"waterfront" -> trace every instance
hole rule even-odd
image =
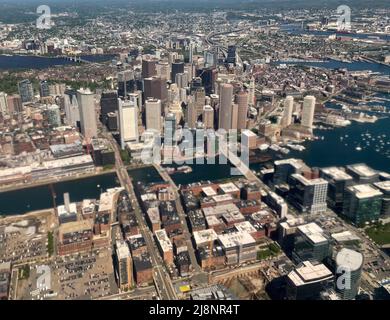
[[[75,180],[61,182],[50,185],[46,185],[4,192],[0,193],[0,215],[10,215],[23,214],[28,212],[46,209],[53,208],[54,204],[52,191],[54,191],[56,205],[60,205],[63,204],[63,194],[67,192],[70,194],[70,198],[72,202],[78,202],[89,198],[94,199],[98,199],[101,192],[107,189],[119,186],[116,175],[115,173],[112,173]]]
[[[51,67],[69,65],[74,65],[76,62],[61,58],[57,58],[37,56],[27,55],[0,55],[0,70],[33,69],[43,69]],[[84,56],[81,56],[81,58],[93,62],[102,62],[111,60],[113,56],[111,55],[88,55]]]

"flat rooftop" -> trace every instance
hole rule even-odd
[[[217,192],[211,187],[210,186],[202,188],[202,192],[207,196],[209,197],[217,195]]]
[[[329,168],[325,168],[321,169],[321,171],[335,180],[350,180],[354,179],[341,168],[337,167],[327,167]]]
[[[338,252],[336,258],[336,262],[337,266],[342,266],[348,268],[352,271],[355,271],[362,267],[363,261],[363,255],[360,253],[350,249],[344,248]]]
[[[365,164],[355,164],[347,166],[348,169],[354,172],[360,176],[367,177],[375,176],[378,172],[374,170]]]
[[[248,233],[246,232],[233,232],[235,233],[223,234],[219,235],[219,239],[222,245],[225,249],[228,249],[240,246],[255,245],[256,243],[255,239]]]
[[[314,265],[309,261],[305,261],[302,266],[299,267],[292,271],[288,274],[288,278],[297,286],[301,286],[309,283],[318,282],[327,279],[332,279],[333,275],[331,271],[323,264]]]
[[[390,192],[390,181],[384,181],[380,182],[374,183],[374,186],[381,190],[383,192]]]
[[[324,230],[315,223],[310,223],[304,225],[298,226],[298,230],[299,230],[304,234],[314,243],[319,243],[327,241],[327,239],[323,234]]]
[[[374,197],[377,196],[381,196],[384,194],[383,193],[371,185],[369,184],[365,184],[361,185],[357,185],[348,187],[347,189],[354,194],[357,198],[361,199]]]
[[[166,252],[172,251],[173,248],[172,243],[169,238],[165,230],[163,229],[162,229],[155,232],[156,237],[163,251]]]
[[[240,190],[234,183],[230,182],[229,183],[221,184],[220,183],[219,187],[225,194],[235,192],[241,191]]]
[[[237,231],[240,232],[253,233],[257,231],[255,227],[248,221],[243,221],[245,222],[241,222],[237,223],[234,225]]]
[[[218,239],[218,236],[214,229],[205,229],[207,230],[202,230],[193,232],[193,236],[196,244],[199,245],[205,244],[209,242],[216,241],[214,240]]]
[[[314,186],[315,185],[328,184],[328,181],[322,178],[311,179],[307,179],[307,178],[300,174],[292,174],[291,176],[295,178],[301,182],[302,184],[306,185],[310,185]]]
[[[125,259],[131,256],[130,254],[130,250],[126,242],[124,241],[117,241],[116,244],[116,253],[119,260],[124,259]]]

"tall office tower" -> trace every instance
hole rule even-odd
[[[142,108],[142,91],[135,91],[135,92],[128,95],[130,101],[134,102],[139,110],[143,109]]]
[[[290,126],[292,122],[292,118],[294,103],[294,98],[291,96],[287,96],[284,102],[284,109],[283,120],[283,124],[285,127]]]
[[[80,120],[80,112],[79,105],[77,99],[77,92],[74,90],[66,90],[64,94],[64,99],[65,119],[67,124],[71,126],[77,127],[77,124]]]
[[[110,113],[114,113],[118,111],[118,106],[119,108],[118,101],[118,95],[116,91],[106,91],[101,94],[100,104],[101,108],[101,112],[100,115],[102,123],[106,125],[109,112]]]
[[[118,96],[124,98],[130,93],[134,92],[135,88],[135,79],[133,70],[123,70],[125,71],[118,72],[117,76],[118,80]]]
[[[116,257],[118,277],[118,285],[121,290],[127,290],[131,288],[133,283],[133,272],[132,263],[133,265],[132,258],[128,245],[125,241],[121,240],[122,241],[116,241]]]
[[[22,102],[23,103],[32,101],[34,95],[32,83],[31,84],[30,80],[26,79],[26,80],[21,81],[18,83],[18,87],[19,95],[21,96]]]
[[[207,68],[212,67],[216,67],[217,65],[218,60],[218,56],[217,56],[216,52],[210,51],[204,51],[204,55],[205,67]]]
[[[256,98],[255,93],[255,79],[253,76],[250,81],[249,87],[248,90],[248,102],[250,106],[254,106],[256,104],[255,99]]]
[[[227,59],[226,61],[227,63],[236,64],[236,46],[234,45],[229,45],[228,48]]]
[[[382,181],[374,184],[375,187],[383,193],[383,197],[381,211],[381,217],[386,218],[390,217],[390,180],[386,181]]]
[[[196,128],[197,118],[198,120],[197,113],[197,108],[195,103],[192,98],[190,100],[187,105],[186,112],[186,122],[189,128],[194,129],[192,128]]]
[[[121,149],[125,149],[126,142],[134,141],[138,142],[138,108],[134,102],[128,100],[124,101],[118,98],[119,108],[118,119],[121,144]]]
[[[50,96],[50,93],[49,84],[47,80],[44,80],[40,82],[40,97],[46,97]]]
[[[63,83],[57,83],[49,85],[49,95],[57,96],[61,96],[65,92],[66,88],[66,85]]]
[[[77,91],[77,97],[80,113],[80,120],[81,132],[85,139],[85,140],[90,141],[93,137],[97,137],[97,123],[95,107],[94,94],[88,89],[81,89]]]
[[[166,80],[169,80],[171,72],[170,71],[170,66],[168,62],[166,61],[159,61],[156,65],[156,74],[157,76]]]
[[[7,101],[8,109],[9,114],[13,114],[14,112],[18,113],[23,112],[23,108],[22,101],[20,95],[11,95],[7,97]]]
[[[60,109],[58,105],[51,105],[47,107],[47,116],[49,124],[54,127],[58,127],[61,126],[61,120]]]
[[[203,123],[205,127],[205,129],[213,129],[214,127],[214,109],[209,105],[205,105],[203,109],[202,120]]]
[[[206,97],[204,88],[199,88],[195,90],[194,95],[195,102],[196,106],[197,118],[202,114],[204,105],[205,105],[205,99]]]
[[[197,76],[201,78],[202,80],[202,85],[205,89],[206,95],[209,95],[215,92],[215,84],[217,77],[217,70],[214,68],[205,68],[197,71]]]
[[[311,129],[313,128],[314,114],[315,110],[316,98],[313,96],[306,96],[304,99],[302,111],[302,118],[301,122],[302,126],[307,127]]]
[[[146,129],[149,130],[155,130],[159,132],[161,132],[161,109],[162,107],[161,100],[155,99],[149,99],[145,101],[146,121]]]
[[[353,179],[356,184],[367,184],[374,183],[379,181],[379,172],[367,166],[366,164],[361,163],[359,164],[355,164],[346,166],[346,173],[352,176]]]
[[[231,129],[237,129],[238,117],[238,105],[235,103],[233,103],[232,106],[232,115],[231,117],[232,121],[231,125]]]
[[[304,162],[300,159],[295,159],[291,158],[293,159],[288,159],[278,160],[274,162],[274,169],[273,184],[275,185],[288,184],[290,180],[291,175],[294,174],[299,173],[306,169],[306,168],[309,169]]]
[[[329,207],[338,213],[342,213],[343,208],[344,196],[345,193],[344,190],[353,183],[353,178],[349,175],[343,170],[339,168],[335,167],[326,168],[320,169],[320,177],[328,181],[328,191],[327,202]]]
[[[178,88],[184,88],[188,87],[188,74],[186,73],[178,73],[177,75],[176,73],[175,83],[177,84]]]
[[[336,286],[336,290],[343,301],[344,300],[353,300],[358,295],[359,289],[363,265],[363,255],[356,251],[347,248],[343,248],[337,253],[335,261],[336,263],[336,276],[339,280]],[[346,277],[350,278],[346,281],[341,281]]]
[[[286,295],[288,300],[320,300],[321,294],[323,292],[333,288],[334,284],[334,277],[331,271],[323,264],[314,264],[309,261],[305,261],[288,274],[286,280]]]
[[[328,181],[321,178],[309,179],[304,176],[300,174],[292,174],[290,180],[290,190],[288,196],[291,203],[302,213],[306,213],[315,214],[327,211],[327,197]]]
[[[7,99],[8,101],[7,94],[3,92],[0,92],[0,112],[3,116],[4,115],[8,113],[9,113],[8,104]]]
[[[153,77],[157,75],[156,66],[157,60],[153,58],[146,56],[144,56],[142,60],[142,78],[149,78]]]
[[[191,64],[193,63],[193,59],[194,45],[191,41],[189,44],[189,63]]]
[[[247,125],[248,104],[248,93],[244,91],[240,91],[236,96],[235,99],[236,103],[238,106],[237,129],[242,130],[242,129],[246,129]]]
[[[312,261],[323,262],[326,258],[331,257],[332,253],[332,246],[328,236],[323,232],[325,231],[314,222],[298,226],[296,232],[294,242],[294,249],[292,254],[293,262],[298,263],[305,261]]]
[[[172,113],[168,113],[165,118],[164,131],[164,145],[168,146],[172,146],[174,144],[176,131],[176,118],[175,114]]]
[[[184,73],[184,62],[178,61],[172,63],[171,74],[171,81],[174,82],[176,78],[176,75],[180,73]]]
[[[343,206],[343,215],[353,222],[355,224],[359,226],[369,222],[377,221],[379,219],[381,211],[383,193],[369,184],[350,186],[345,189],[344,201]]]
[[[219,129],[223,129],[228,131],[231,127],[232,121],[232,108],[233,90],[233,86],[230,84],[222,84],[220,90],[219,116]]]
[[[148,78],[144,79],[144,99],[152,98],[161,100],[162,103],[165,103],[167,101],[168,91],[167,87],[166,80],[158,77],[151,77],[153,78]]]

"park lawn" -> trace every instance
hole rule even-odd
[[[366,231],[367,235],[375,242],[380,245],[383,245],[390,244],[390,223],[383,225],[379,225],[367,228]]]

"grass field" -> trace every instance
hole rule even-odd
[[[369,237],[378,244],[381,245],[390,244],[390,223],[383,225],[381,224],[370,227],[366,229],[366,232]]]

